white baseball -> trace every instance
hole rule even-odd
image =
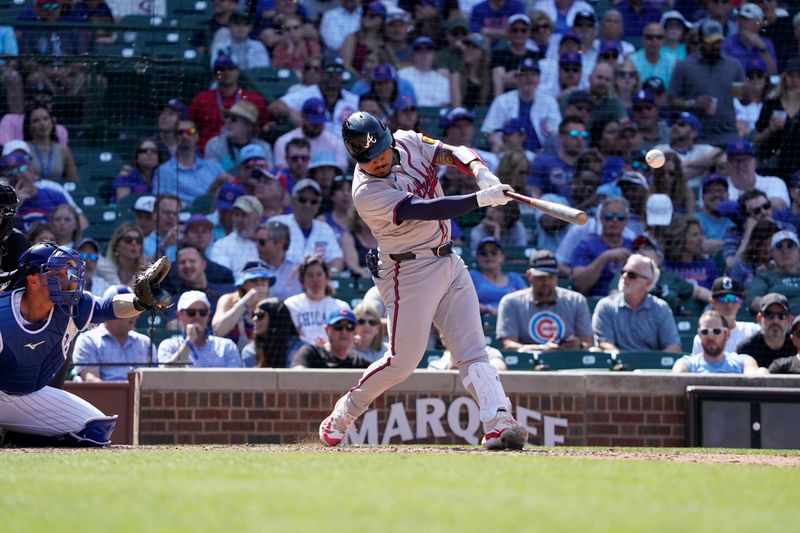
[[[663,152],[656,149],[652,149],[646,153],[645,158],[646,161],[649,166],[654,169],[662,167],[665,163],[665,156]]]

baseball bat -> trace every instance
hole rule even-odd
[[[516,201],[530,206],[548,215],[561,220],[578,225],[582,225],[586,224],[588,220],[588,216],[586,212],[567,206],[556,203],[533,198],[513,192],[506,191],[505,194]]]

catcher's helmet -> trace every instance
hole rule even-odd
[[[75,305],[79,302],[85,283],[85,265],[78,253],[69,248],[58,246],[52,243],[42,243],[33,246],[23,253],[20,259],[20,269],[27,275],[38,273],[45,274],[50,301],[57,305]],[[64,275],[55,274],[64,270]]]
[[[346,147],[351,157],[359,163],[367,163],[379,155],[389,147],[394,145],[394,140],[392,134],[383,122],[368,112],[357,112],[350,115],[342,127],[342,136]]]
[[[18,205],[18,198],[13,187],[6,184],[0,184],[0,243],[4,242],[11,233],[14,227],[16,210]]]

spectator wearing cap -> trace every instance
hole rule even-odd
[[[216,211],[209,216],[210,220],[215,223],[215,227],[212,233],[212,241],[216,241],[231,233],[234,229],[233,224],[233,206],[236,199],[245,194],[245,190],[239,185],[232,183],[227,183],[221,187],[215,200],[215,204]]]
[[[755,189],[763,191],[776,209],[782,209],[789,206],[791,202],[785,182],[777,177],[759,175],[756,171],[756,161],[755,150],[751,143],[742,139],[740,139],[728,144],[727,148],[729,187],[729,199],[735,201],[745,192]]]
[[[174,156],[159,166],[152,181],[152,190],[155,195],[168,194],[177,194],[181,201],[189,205],[200,196],[207,195],[214,196],[225,182],[233,180],[233,176],[227,173],[216,160],[199,157],[197,149],[200,138],[200,133],[195,122],[191,120],[180,120],[178,128],[178,147]]]
[[[349,164],[349,159],[341,139],[340,132],[338,135],[326,129],[327,119],[327,109],[323,100],[319,98],[310,98],[303,104],[302,111],[303,121],[301,126],[290,131],[278,138],[275,143],[275,157],[277,166],[282,167],[286,165],[286,147],[289,141],[296,138],[303,138],[309,141],[311,155],[325,153],[333,155],[339,168],[347,168]]]
[[[522,61],[517,69],[517,89],[504,93],[493,100],[480,131],[487,135],[493,152],[498,153],[503,150],[502,138],[496,131],[509,119],[517,118],[522,121],[527,133],[525,149],[537,152],[542,151],[550,137],[557,131],[561,116],[557,103],[554,98],[537,92],[541,73],[538,62],[529,58]]]
[[[683,356],[673,364],[672,373],[727,374],[742,374],[751,376],[760,373],[769,373],[764,369],[759,369],[756,361],[749,355],[725,350],[730,336],[730,331],[728,321],[715,310],[703,312],[698,322],[697,332],[700,339],[700,351],[696,354]]]
[[[158,362],[165,366],[179,365],[196,368],[212,368],[216,367],[231,368],[242,368],[242,360],[234,342],[229,339],[215,336],[208,333],[211,306],[207,297],[203,292],[192,290],[182,293],[178,301],[177,312],[180,334],[172,337],[161,342],[158,348]]]
[[[727,178],[719,174],[710,174],[703,179],[701,189],[702,209],[695,214],[707,239],[708,252],[714,254],[722,248],[722,239],[726,230],[735,224],[730,218],[721,214],[717,209],[720,203],[729,201]]]
[[[278,298],[282,301],[303,291],[298,278],[298,264],[288,259],[285,254],[289,248],[291,240],[289,227],[280,222],[270,221],[260,225],[256,232],[256,242],[259,254],[259,260],[267,265],[274,274],[276,281],[270,291],[271,295]]]
[[[676,60],[675,54],[664,53],[662,47],[665,41],[665,30],[659,22],[651,22],[644,26],[641,36],[643,47],[631,55],[631,60],[639,73],[640,79],[646,79],[652,77],[656,77],[660,79],[668,86]]]
[[[508,46],[492,53],[490,66],[494,98],[497,97],[509,90],[517,89],[517,72],[520,65],[525,59],[537,61],[544,55],[527,47],[530,35],[531,21],[527,15],[520,13],[508,17]]]
[[[419,105],[423,107],[445,107],[450,105],[451,99],[451,90],[449,78],[441,74],[433,69],[434,54],[436,46],[432,39],[422,36],[414,40],[412,44],[412,66],[404,67],[398,71],[398,77],[408,81],[413,87]]]
[[[242,11],[236,11],[230,16],[227,28],[223,28],[214,35],[211,51],[211,59],[212,69],[214,60],[221,55],[231,55],[241,70],[246,71],[254,69],[271,67],[270,56],[265,45],[260,41],[249,37],[254,27],[253,17],[249,13]]]
[[[734,107],[736,115],[737,129],[741,137],[749,138],[754,130],[764,104],[764,101],[768,96],[772,88],[767,78],[766,67],[761,58],[754,58],[745,67],[746,80],[740,89],[737,85],[738,93],[734,95]]]
[[[450,73],[450,78],[453,102],[456,107],[461,106],[471,109],[487,106],[491,99],[492,76],[489,67],[489,43],[487,38],[477,33],[469,36],[464,42],[464,61],[461,71]]]
[[[178,131],[179,121],[187,119],[187,109],[185,104],[180,100],[176,98],[172,98],[166,102],[158,115],[156,122],[156,130],[150,138],[156,142],[159,150],[159,160],[163,162],[167,160],[175,154],[177,150],[178,140]]]
[[[534,8],[545,13],[554,24],[553,34],[561,35],[567,32],[571,25],[567,22],[574,18],[575,13],[586,10],[591,11],[593,10],[592,6],[588,3],[582,0],[539,0],[534,4]]]
[[[790,339],[797,351],[795,355],[774,359],[769,365],[768,369],[771,374],[800,374],[800,317],[795,317],[791,325],[789,333]]]
[[[473,112],[467,110],[461,107],[440,110],[440,125],[443,132],[442,141],[453,146],[467,146],[472,148],[478,154],[489,169],[495,172],[499,163],[497,156],[491,152],[479,149],[473,147],[474,133],[474,124],[475,116]]]
[[[52,111],[53,101],[53,90],[45,83],[28,82],[24,88],[25,98],[23,107],[9,104],[9,112],[3,115],[0,121],[0,145],[4,145],[13,140],[23,138],[24,120],[24,109],[36,105],[42,105]],[[59,144],[66,146],[68,142],[68,132],[64,125],[57,124],[55,128],[56,134]],[[1,70],[5,71],[10,68],[9,64],[0,62]],[[11,94],[7,94],[7,98],[16,98]],[[21,98],[22,86],[19,90]],[[10,90],[14,92],[13,86]],[[9,90],[8,85],[5,90]]]
[[[681,352],[681,344],[673,314],[667,303],[649,293],[660,277],[660,270],[656,263],[648,257],[638,254],[632,254],[623,264],[618,293],[603,298],[597,303],[592,319],[592,326],[595,342],[603,351],[620,351],[643,350]]]
[[[632,241],[624,236],[623,232],[630,216],[629,202],[621,197],[613,197],[603,203],[599,212],[601,230],[599,235],[591,235],[578,243],[573,252],[570,261],[574,288],[583,294],[590,296],[603,296],[609,293],[609,282],[631,254]]]
[[[670,106],[677,110],[691,112],[699,117],[702,127],[702,131],[698,141],[717,146],[724,145],[735,140],[737,135],[732,90],[733,83],[744,82],[744,71],[738,60],[721,53],[721,45],[723,38],[722,26],[716,20],[707,20],[699,25],[698,33],[700,40],[698,50],[675,65],[668,89]]]
[[[633,121],[635,122],[642,137],[642,149],[648,150],[657,145],[667,142],[669,135],[669,129],[667,125],[659,119],[660,110],[656,103],[656,98],[654,94],[647,90],[640,90],[635,93],[632,98],[633,106]]]
[[[236,277],[235,290],[220,297],[211,322],[213,333],[218,336],[229,338],[241,349],[253,338],[254,326],[252,315],[259,301],[270,297],[270,288],[276,281],[274,272],[265,264],[257,260],[246,263],[240,274]]]
[[[179,235],[179,224],[180,200],[176,195],[164,194],[157,197],[154,208],[155,229],[144,237],[143,248],[143,256],[151,258],[165,256],[171,261],[175,261],[175,253]]]
[[[206,159],[215,159],[224,170],[232,173],[236,172],[235,168],[241,164],[244,158],[239,155],[246,146],[254,145],[260,148],[259,158],[266,161],[267,166],[271,166],[273,162],[272,150],[269,144],[258,137],[258,122],[259,112],[257,107],[251,101],[241,100],[224,113],[225,117],[225,125],[218,135],[210,139],[206,145],[204,153]]]
[[[620,11],[623,19],[624,29],[624,36],[627,38],[635,38],[641,36],[646,25],[650,23],[658,23],[661,16],[661,11],[655,6],[640,0],[624,0],[615,5],[615,8]]]
[[[576,160],[585,146],[588,135],[585,124],[577,117],[568,115],[558,126],[558,149],[554,152],[545,152],[537,156],[533,163],[528,184],[529,191],[537,197],[546,193],[553,193],[565,197],[569,196],[570,183],[573,175]]]
[[[526,283],[517,272],[507,272],[503,270],[505,259],[504,247],[501,240],[494,236],[488,236],[480,239],[476,246],[477,268],[469,270],[478,297],[481,314],[497,315],[500,298],[509,293],[524,288]],[[494,209],[495,217],[502,217],[507,216],[495,207]],[[499,226],[503,223],[498,220],[495,224]],[[497,233],[501,233],[498,228]]]
[[[489,39],[494,42],[504,39],[508,36],[509,22],[510,17],[516,14],[525,14],[525,5],[520,0],[485,0],[474,5],[470,14],[470,18],[469,29],[470,33],[480,33]]]
[[[757,362],[759,367],[768,368],[773,361],[777,359],[794,355],[796,350],[791,340],[789,332],[793,320],[788,299],[785,295],[773,292],[763,295],[759,300],[756,319],[762,331],[741,342],[737,347],[737,352],[750,354]]]
[[[323,44],[328,52],[338,53],[346,37],[357,30],[360,26],[363,9],[361,3],[357,0],[341,0],[337,6],[325,11],[321,18],[320,25],[320,36]]]
[[[270,118],[264,99],[258,92],[242,87],[240,83],[240,69],[234,58],[229,55],[222,55],[215,58],[213,65],[214,78],[217,84],[216,88],[203,90],[196,95],[188,106],[188,116],[199,130],[198,148],[203,151],[207,142],[212,138],[220,133],[224,125],[225,111],[231,109],[234,104],[242,100],[248,101],[256,106],[258,126],[263,131],[267,131]]]
[[[157,143],[153,140],[148,138],[142,138],[135,144],[132,157],[132,165],[124,165],[119,171],[112,184],[113,191],[109,203],[115,203],[130,194],[137,195],[148,195],[151,191],[154,173],[163,160],[161,160]]]
[[[496,331],[496,337],[501,341],[504,350],[522,352],[545,351],[571,349],[587,349],[593,344],[590,314],[586,298],[577,292],[557,286],[558,266],[554,254],[546,250],[540,250],[531,256],[529,269],[526,274],[530,288],[526,287],[505,295],[500,299]]]
[[[310,179],[303,179],[296,183],[292,191],[292,214],[280,215],[270,218],[268,222],[280,222],[286,225],[290,230],[290,244],[286,255],[288,259],[300,265],[306,256],[315,255],[323,256],[331,272],[337,273],[341,271],[343,266],[343,255],[335,233],[328,223],[315,219],[318,214],[322,195],[320,185]]]
[[[260,202],[255,196],[249,195],[238,196],[233,204],[232,219],[234,231],[213,244],[208,255],[211,260],[231,270],[234,277],[239,276],[247,262],[258,260],[258,253],[255,242],[255,233],[263,215],[263,208]]]
[[[320,345],[305,344],[295,354],[291,366],[298,369],[309,368],[323,369],[330,368],[367,368],[372,362],[360,354],[355,349],[355,335],[356,319],[354,314],[348,309],[343,309],[330,315],[324,329],[328,338]]]
[[[760,332],[762,327],[758,324],[753,322],[735,320],[744,302],[745,292],[743,285],[729,276],[721,276],[714,280],[711,290],[711,308],[725,318],[730,335],[724,346],[724,352],[736,352],[739,345]],[[702,349],[700,335],[695,335],[693,342],[692,354],[701,353]]]
[[[797,125],[800,120],[798,113],[800,109],[800,55],[789,60],[777,86],[775,90],[765,102],[757,122],[753,140],[757,146],[762,158],[775,157],[779,174],[783,177],[788,177],[800,167],[800,156],[795,148],[800,144],[800,136],[797,131]],[[800,19],[796,27],[800,35]]]
[[[665,37],[661,49],[661,54],[669,54],[675,57],[676,62],[682,60],[686,57],[686,46],[684,42],[685,37],[689,30],[693,28],[692,23],[687,20],[679,10],[669,10],[662,13],[659,23],[665,30]]]
[[[312,98],[320,99],[325,103],[326,128],[335,135],[340,135],[342,125],[346,118],[358,109],[358,96],[343,88],[343,79],[344,65],[341,57],[326,59],[323,64],[323,72],[320,82],[316,85],[293,91],[288,93],[271,103],[269,109],[272,114],[279,117],[288,116],[297,127],[301,126],[304,121],[303,109],[306,102]],[[280,154],[276,147],[276,159]]]
[[[138,367],[154,363],[157,359],[155,349],[147,336],[134,330],[136,317],[122,318],[107,321],[78,335],[73,352],[73,359],[76,374],[85,382],[116,381],[128,381],[127,373]],[[131,294],[131,289],[124,285],[111,285],[102,296],[107,297],[119,294]]]
[[[737,32],[729,35],[722,43],[722,52],[738,60],[744,69],[752,59],[761,59],[766,66],[767,73],[772,74],[777,73],[777,59],[774,45],[770,39],[760,33],[760,27],[764,19],[763,10],[755,3],[746,3],[737,9]]]
[[[302,18],[297,14],[289,14],[276,19],[280,32],[276,42],[272,48],[272,66],[276,68],[287,68],[291,70],[299,77],[307,60],[311,57],[320,56],[322,49],[315,32],[312,36],[304,27]]]
[[[254,323],[254,330],[253,340],[242,349],[243,367],[248,368],[286,368],[291,364],[292,348],[297,342],[297,334],[288,309],[280,298],[270,297],[259,302],[252,314],[252,319]]]
[[[766,293],[779,292],[787,298],[787,309],[794,315],[800,314],[800,242],[795,231],[783,230],[774,234],[771,239],[771,257],[775,266],[773,270],[768,270],[757,274],[753,280],[748,292],[749,308],[754,313],[762,304],[762,298]]]
[[[90,238],[84,238],[77,242],[74,246],[75,251],[79,253],[85,265],[85,282],[84,289],[90,292],[97,297],[102,297],[104,293],[111,285],[104,278],[97,274],[98,263],[105,260],[101,253],[101,248],[98,242]],[[110,265],[112,269],[114,265]]]
[[[684,111],[675,114],[669,133],[669,143],[657,144],[654,148],[666,153],[675,153],[680,160],[684,176],[689,179],[706,174],[714,168],[724,154],[721,149],[711,145],[697,142],[702,133],[701,121],[692,113]]]

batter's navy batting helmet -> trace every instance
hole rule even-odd
[[[394,145],[394,140],[392,134],[383,122],[370,113],[364,112],[356,112],[349,116],[342,126],[342,136],[346,147],[351,157],[359,163],[366,163],[375,158],[388,148]]]
[[[18,198],[13,187],[6,184],[0,184],[0,243],[4,242],[11,233],[14,227],[16,210],[18,205]]]
[[[85,283],[85,265],[78,253],[69,248],[61,247],[51,243],[42,243],[33,246],[23,253],[20,259],[20,269],[27,275],[38,273],[45,274],[51,302],[57,305],[75,305],[79,302]],[[66,271],[63,277],[53,274],[58,271]]]

